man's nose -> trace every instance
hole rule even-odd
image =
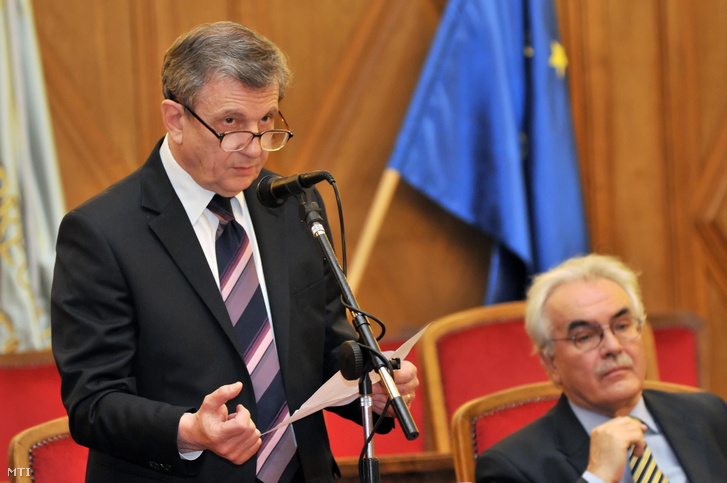
[[[605,354],[615,353],[621,352],[622,348],[623,350],[622,342],[618,339],[610,328],[604,330],[600,347],[601,351]]]
[[[261,144],[261,139],[259,136],[255,136],[248,144],[245,148],[241,150],[244,154],[251,157],[255,157],[260,156],[263,150]]]

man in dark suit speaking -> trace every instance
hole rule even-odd
[[[645,351],[641,334],[645,316],[636,274],[615,258],[599,255],[571,259],[535,278],[527,296],[526,328],[552,381],[563,389],[563,395],[554,407],[541,418],[488,449],[477,458],[476,482],[607,482],[722,482],[727,472],[727,404],[718,396],[707,393],[667,393],[642,389],[646,371]]]
[[[280,206],[266,208],[254,193],[269,153],[283,148],[292,134],[278,107],[291,76],[284,56],[273,43],[237,23],[204,24],[181,36],[166,52],[161,76],[164,95],[160,111],[167,131],[141,168],[65,216],[59,231],[52,297],[52,347],[62,379],[62,394],[74,440],[89,447],[87,482],[195,481],[222,482],[332,481],[337,470],[320,412],[261,436],[301,405],[338,369],[338,348],[342,342],[357,338],[343,308],[337,283],[305,223],[301,223],[296,198],[290,198]],[[409,403],[418,384],[415,366],[405,362],[395,376],[400,395]],[[345,417],[361,420],[358,402],[336,409]],[[384,389],[375,385],[374,411],[381,413],[385,404]],[[390,429],[393,421],[387,418],[383,426]]]

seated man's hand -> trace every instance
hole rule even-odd
[[[605,482],[617,482],[621,480],[625,468],[628,447],[634,446],[634,453],[637,457],[642,455],[645,447],[644,433],[646,426],[636,419],[629,417],[617,417],[595,428],[591,433],[589,462],[587,470]]]
[[[248,410],[241,405],[237,406],[235,413],[229,414],[225,403],[239,394],[242,388],[242,383],[238,382],[230,385],[222,386],[204,398],[202,405],[196,413],[185,413],[180,420],[178,434],[178,448],[180,453],[185,453],[207,449],[236,464],[241,464],[248,460],[257,452],[261,445],[260,433],[251,418]]]
[[[397,388],[405,403],[410,406],[415,396],[415,391],[419,384],[417,376],[417,368],[410,361],[402,361],[401,368],[394,371],[394,378]],[[372,410],[378,414],[382,414],[389,396],[385,386],[380,381],[373,386],[372,397]],[[395,413],[392,406],[384,416],[394,417]]]

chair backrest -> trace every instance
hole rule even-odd
[[[0,447],[7,448],[12,437],[20,431],[50,419],[64,416],[66,412],[61,400],[60,391],[60,378],[50,350],[0,355],[0,414],[2,418],[0,425]],[[32,404],[27,403],[32,400]]]
[[[449,423],[455,410],[464,403],[479,396],[521,384],[549,380],[537,356],[532,351],[532,344],[524,329],[525,302],[512,302],[497,305],[476,307],[455,313],[433,321],[418,343],[421,363],[420,378],[425,386],[427,422],[433,446],[427,449],[446,452],[451,450]]]
[[[57,482],[72,483],[84,481],[88,449],[75,443],[69,434],[68,418],[64,416],[32,427],[18,433],[11,441],[8,451],[8,463],[10,483],[53,483]]]
[[[541,416],[556,403],[561,393],[560,389],[554,386],[550,381],[521,385],[479,397],[465,403],[456,410],[452,419],[452,451],[457,482],[474,481],[474,472],[476,457],[491,445]]]
[[[660,380],[694,386],[709,387],[710,381],[708,368],[709,352],[709,327],[703,319],[693,312],[682,310],[672,310],[648,315],[648,319],[653,329]]]
[[[556,403],[562,391],[549,382],[523,385],[480,397],[466,403],[456,410],[452,420],[453,447],[452,451],[457,481],[474,481],[474,470],[477,456],[495,443],[541,416]],[[644,388],[673,392],[698,392],[702,390],[695,387],[653,380],[645,380]]]
[[[549,381],[537,355],[533,353],[533,347],[524,327],[525,302],[519,301],[472,308],[449,315],[432,322],[418,344],[421,363],[420,371],[426,397],[427,425],[432,443],[428,450],[447,452],[451,450],[450,422],[455,410],[464,403],[480,396],[523,384]],[[658,379],[652,332],[647,324],[644,331],[647,362],[647,378]]]

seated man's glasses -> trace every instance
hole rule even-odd
[[[281,112],[277,112],[285,125],[285,130],[274,129],[256,133],[249,131],[230,131],[223,133],[219,133],[198,116],[194,111],[179,101],[174,101],[180,104],[188,111],[204,126],[219,139],[221,149],[226,152],[234,152],[241,151],[250,144],[254,138],[260,138],[261,148],[266,151],[277,151],[283,148],[287,142],[293,135]]]
[[[586,324],[575,328],[571,331],[572,336],[564,338],[553,338],[552,341],[572,341],[578,349],[585,351],[594,349],[599,346],[604,337],[604,329],[602,325]],[[635,316],[624,316],[609,322],[608,327],[620,342],[628,342],[636,339],[641,334],[643,322]]]

